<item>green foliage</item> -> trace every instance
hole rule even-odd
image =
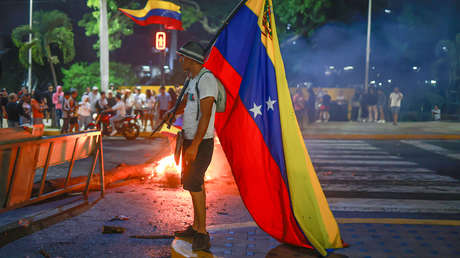
[[[293,29],[295,27],[296,32],[294,33],[308,36],[319,26],[325,24],[327,20],[326,11],[332,4],[332,0],[273,0],[274,10],[275,16],[277,20],[277,30],[281,35],[289,33],[286,28],[289,23]]]
[[[63,86],[64,90],[70,90],[70,88],[75,88],[80,92],[84,92],[87,87],[91,87],[96,85],[100,85],[100,76],[99,63],[95,62],[90,64],[82,62],[73,64],[69,69],[62,69],[62,73],[64,74],[63,82]],[[109,69],[110,73],[109,78],[109,84],[118,85],[133,85],[138,81],[134,75],[131,65],[113,62],[110,62]]]
[[[139,3],[125,0],[107,0],[107,13],[109,33],[109,50],[111,51],[120,48],[122,45],[122,37],[133,34],[133,30],[134,22],[132,21],[120,11],[117,9],[120,8],[137,9],[142,8]],[[87,0],[87,5],[91,10],[88,14],[87,12],[78,23],[79,26],[84,28],[86,36],[90,37],[99,35],[99,20],[100,16],[99,7],[99,0]],[[99,40],[93,45],[93,49],[94,49],[99,51]]]
[[[74,39],[74,35],[69,17],[65,13],[55,10],[52,11],[39,11],[34,13],[33,20],[33,27],[31,31],[28,25],[23,25],[14,29],[12,33],[12,39],[15,46],[19,48],[19,60],[24,67],[28,67],[28,50],[32,48],[32,57],[33,61],[41,65],[45,65],[45,59],[53,64],[59,63],[59,58],[51,53],[51,46],[56,45],[62,52],[63,63],[69,63],[75,57]],[[32,33],[32,43],[28,39],[29,33]]]

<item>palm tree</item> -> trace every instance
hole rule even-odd
[[[14,29],[11,36],[15,46],[19,48],[19,60],[24,67],[28,67],[28,50],[32,49],[32,58],[34,62],[44,66],[45,60],[49,63],[54,85],[57,86],[56,72],[54,66],[60,62],[58,56],[54,55],[51,50],[52,47],[58,47],[61,52],[62,50],[62,57],[64,64],[69,62],[75,57],[74,35],[69,17],[65,13],[55,10],[51,11],[39,11],[34,14],[33,19],[33,27],[31,31],[28,25],[22,25]],[[28,36],[30,32],[32,35],[32,41],[28,42]]]

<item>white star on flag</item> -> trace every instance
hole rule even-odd
[[[270,95],[268,101],[266,101],[266,103],[269,111],[271,109],[273,112],[274,110],[274,104],[278,101],[274,100],[271,100],[271,99]]]
[[[261,109],[262,107],[262,105],[259,106],[254,103],[254,105],[252,109],[249,110],[252,112],[253,112],[254,116],[255,119],[258,115],[262,115]]]

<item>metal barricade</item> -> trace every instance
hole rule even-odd
[[[87,199],[91,180],[98,160],[99,162],[101,195],[104,196],[104,164],[103,159],[102,136],[100,131],[90,131],[86,132],[45,138],[28,140],[4,144],[0,144],[0,212],[21,207],[76,190],[84,186],[83,192],[85,199]],[[46,179],[49,167],[65,163],[69,161],[69,165],[63,188],[45,193],[44,192]],[[87,158],[92,156],[93,158],[86,182],[69,185],[75,161]],[[35,173],[37,169],[43,169],[37,195],[32,196]]]

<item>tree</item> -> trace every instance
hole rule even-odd
[[[435,52],[438,59],[436,61],[433,65],[433,74],[438,78],[442,78],[445,74],[447,78],[447,86],[445,90],[444,94],[447,98],[449,89],[460,90],[460,84],[459,86],[460,78],[460,32],[456,36],[455,40],[443,40],[439,41],[436,47]]]
[[[332,0],[273,0],[275,15],[277,19],[277,27],[278,32],[281,36],[293,34],[301,36],[309,35],[313,30],[327,21],[326,17],[326,12],[331,5]],[[188,28],[197,22],[202,26],[204,30],[210,34],[215,34],[218,30],[232,9],[239,1],[211,1],[209,0],[201,1],[201,6],[197,1],[191,0],[179,0],[182,5],[182,19],[184,28]],[[293,32],[295,27],[295,32]]]
[[[108,21],[109,43],[109,50],[112,51],[121,47],[122,45],[122,37],[132,35],[134,23],[127,17],[121,13],[117,8],[120,7],[135,9],[140,8],[140,4],[127,0],[107,0],[107,15]],[[91,10],[91,12],[85,14],[82,19],[78,23],[79,26],[84,28],[86,36],[90,37],[91,36],[99,35],[100,25],[99,21],[100,19],[100,0],[87,0],[87,5]],[[99,38],[93,46],[93,49],[99,50],[100,45]]]
[[[70,90],[71,88],[75,88],[80,92],[84,92],[87,87],[91,87],[95,85],[100,85],[99,63],[95,62],[90,64],[83,62],[79,62],[81,63],[76,63],[69,67],[69,69],[62,69],[63,76],[63,86],[64,90]],[[116,85],[133,85],[137,83],[137,80],[133,72],[131,65],[114,62],[111,62],[109,66],[110,68],[110,74],[109,78],[111,84]]]
[[[56,72],[54,66],[60,62],[58,56],[52,54],[52,48],[57,47],[62,53],[62,58],[64,63],[70,62],[75,57],[74,35],[69,17],[65,13],[55,10],[51,11],[39,11],[34,14],[33,19],[33,27],[31,31],[28,25],[23,25],[14,29],[11,36],[14,44],[19,50],[19,60],[24,67],[28,67],[28,50],[32,49],[32,57],[33,61],[41,65],[45,65],[45,60],[49,63],[54,85],[57,86]],[[28,37],[29,33],[32,33],[32,41],[28,42]]]

